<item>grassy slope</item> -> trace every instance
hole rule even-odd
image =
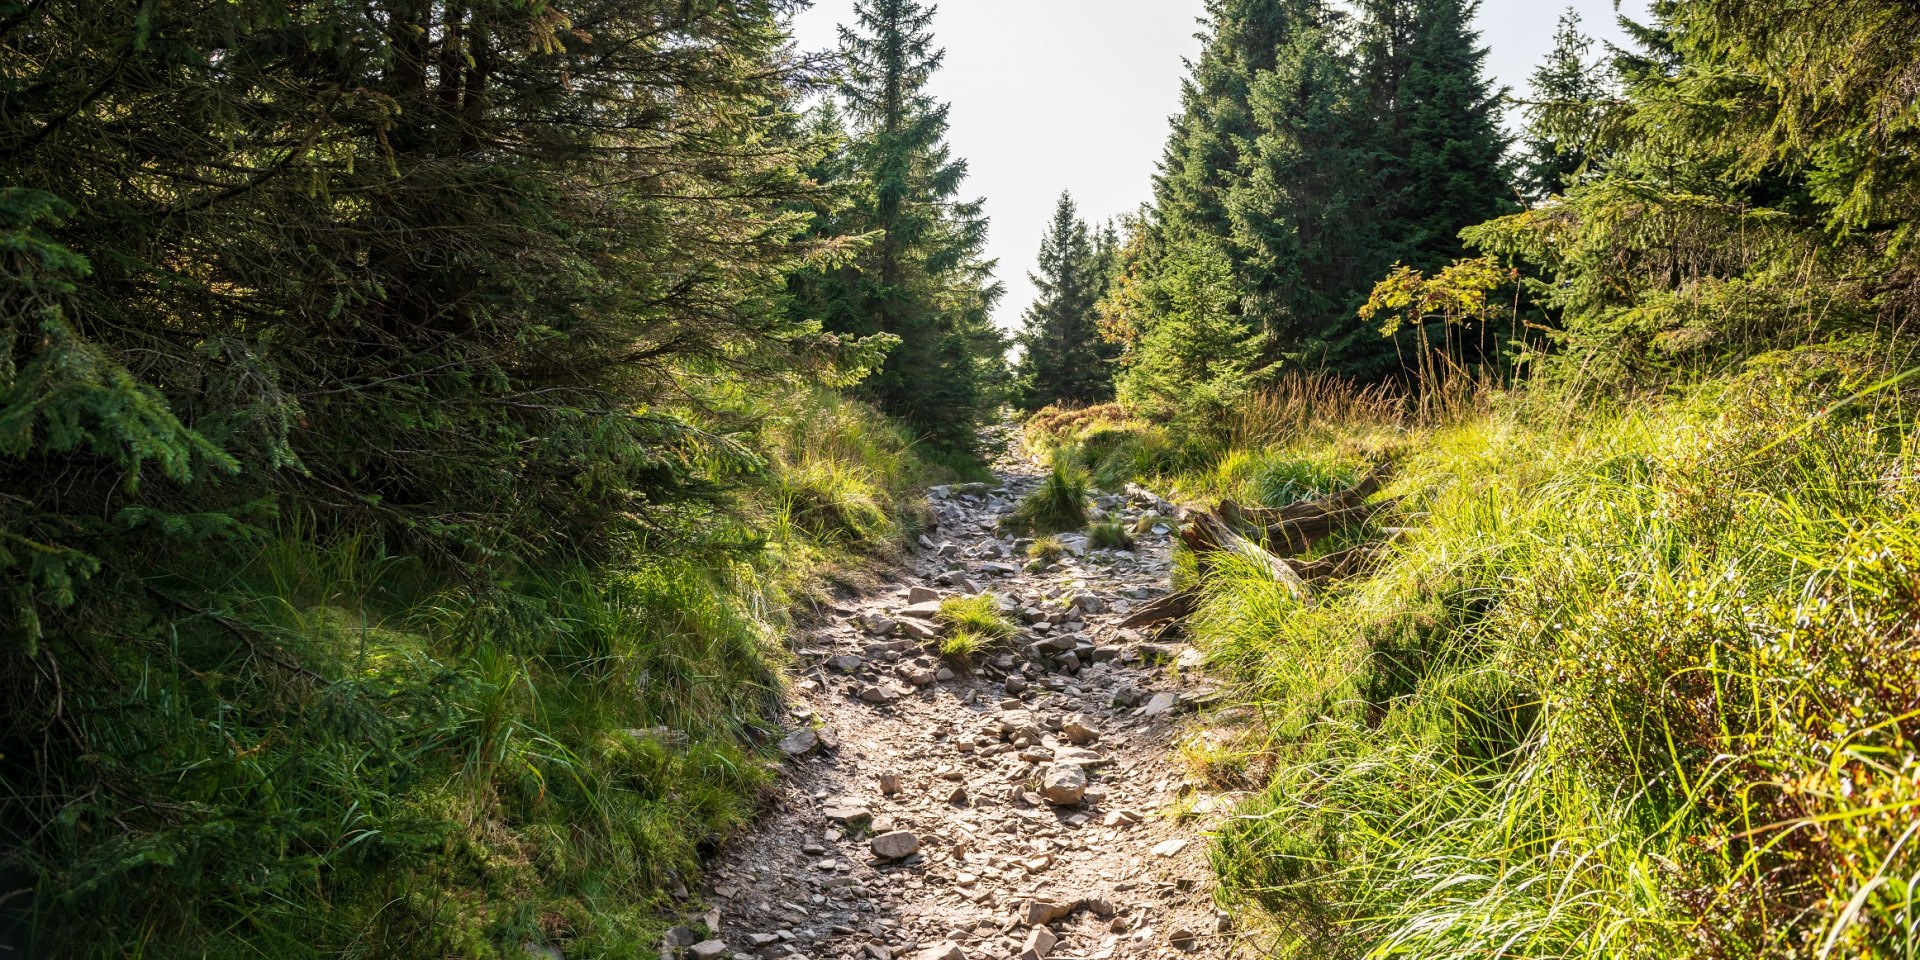
[[[782,398],[752,444],[768,465],[741,497],[736,530],[715,532],[714,541],[764,535],[766,548],[638,556],[619,569],[592,569],[562,557],[503,564],[495,589],[479,591],[425,577],[419,563],[354,538],[322,544],[290,528],[253,555],[158,581],[196,596],[216,587],[231,607],[176,624],[160,645],[132,645],[125,660],[105,665],[120,680],[110,701],[71,705],[96,750],[131,758],[169,787],[164,811],[105,834],[74,821],[39,825],[40,926],[47,955],[177,957],[524,956],[523,942],[559,942],[571,956],[652,958],[676,874],[690,883],[702,848],[745,822],[770,774],[767,743],[776,726],[788,609],[914,533],[921,469],[903,434],[862,407],[816,391]]]
[[[1195,638],[1239,689],[1249,723],[1236,743],[1194,754],[1216,781],[1254,791],[1219,840],[1215,860],[1230,896],[1266,908],[1284,955],[1434,957],[1916,956],[1920,851],[1920,501],[1911,398],[1887,390],[1823,414],[1881,373],[1845,351],[1809,350],[1755,361],[1746,372],[1675,396],[1612,408],[1544,391],[1405,417],[1384,401],[1307,383],[1248,411],[1222,441],[1172,442],[1169,432],[1102,412],[1038,420],[1036,434],[1109,481],[1131,470],[1194,498],[1223,494],[1275,504],[1344,483],[1370,457],[1393,452],[1402,468],[1388,495],[1406,498],[1388,522],[1417,528],[1376,575],[1323,594],[1308,608],[1250,571],[1223,568],[1208,576]]]

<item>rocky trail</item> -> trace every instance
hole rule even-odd
[[[1240,943],[1228,917],[1215,909],[1204,835],[1228,804],[1187,780],[1176,746],[1186,712],[1212,695],[1197,673],[1198,653],[1119,626],[1130,612],[1167,593],[1174,522],[1161,516],[1170,507],[1145,492],[1099,498],[1100,512],[1138,529],[1134,550],[1090,550],[1084,537],[1063,536],[1069,555],[1040,569],[1029,569],[1024,540],[996,535],[996,522],[1041,481],[1031,462],[1007,459],[996,483],[936,488],[930,494],[939,525],[925,536],[903,583],[834,607],[832,618],[798,640],[801,679],[785,741],[787,774],[762,822],[719,854],[708,873],[702,900],[712,911],[669,933],[666,949],[697,960],[802,958],[878,960],[1107,960],[1118,957],[1227,957]],[[940,659],[935,616],[943,597],[991,592],[1021,631],[1007,647],[983,654],[965,670]]]

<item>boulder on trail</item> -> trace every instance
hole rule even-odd
[[[1178,705],[1178,698],[1176,694],[1168,692],[1155,693],[1142,710],[1141,716],[1146,717],[1154,717],[1169,713]]]
[[[708,940],[691,946],[687,950],[688,955],[695,960],[716,960],[728,956],[731,952],[726,943],[720,940]]]
[[[913,833],[901,830],[882,834],[873,838],[870,842],[870,849],[875,856],[884,860],[902,860],[918,852],[920,845],[918,838]]]
[[[1044,925],[1066,917],[1073,913],[1079,906],[1079,902],[1057,902],[1041,900],[1030,900],[1027,905],[1024,919],[1026,924],[1030,926]]]
[[[1058,941],[1058,937],[1046,926],[1035,926],[1030,932],[1024,943],[1019,960],[1046,960]]]
[[[1080,804],[1084,798],[1088,787],[1088,778],[1082,767],[1074,764],[1058,764],[1048,768],[1042,780],[1041,795],[1049,803],[1060,806],[1072,806]]]

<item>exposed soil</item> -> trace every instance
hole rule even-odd
[[[785,780],[761,823],[721,853],[706,876],[707,932],[676,928],[666,946],[700,960],[738,956],[942,960],[1229,956],[1239,942],[1228,918],[1214,907],[1205,833],[1227,804],[1189,782],[1175,746],[1186,712],[1209,697],[1194,651],[1117,627],[1128,612],[1167,592],[1173,520],[1155,521],[1168,506],[1145,494],[1100,497],[1101,512],[1139,532],[1133,551],[1088,551],[1083,538],[1063,537],[1074,552],[1046,569],[1029,570],[1024,540],[996,535],[997,519],[1040,482],[1033,463],[1003,461],[998,484],[933,489],[938,526],[926,536],[903,582],[835,608],[831,621],[803,637]],[[1023,630],[1010,644],[963,666],[940,659],[933,612],[940,598],[985,591],[997,596]]]

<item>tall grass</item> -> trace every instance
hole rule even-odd
[[[112,776],[109,791],[68,789],[59,803],[23,792],[25,751],[0,730],[0,840],[8,873],[36,877],[30,908],[39,952],[60,957],[525,957],[525,943],[563,945],[570,957],[653,958],[676,880],[692,885],[703,849],[746,823],[771,774],[764,746],[775,737],[789,591],[909,532],[917,470],[904,438],[865,409],[823,394],[806,393],[751,441],[769,465],[710,547],[637,550],[627,563],[593,567],[563,555],[502,561],[495,584],[446,583],[416,559],[356,536],[325,536],[291,520],[246,556],[210,554],[199,569],[154,572],[151,589],[181,601],[182,615],[62,670],[99,672],[86,688],[112,692],[65,703],[66,722]],[[769,549],[737,548],[758,532]]]
[[[1206,578],[1194,635],[1255,718],[1235,755],[1208,757],[1214,777],[1258,790],[1221,833],[1213,858],[1229,896],[1264,910],[1280,955],[1334,957],[1915,957],[1920,946],[1920,486],[1911,396],[1885,390],[1850,408],[1834,405],[1886,373],[1857,352],[1810,349],[1754,361],[1744,373],[1663,400],[1566,409],[1545,391],[1458,405],[1447,416],[1384,418],[1371,411],[1346,424],[1301,420],[1192,469],[1179,480],[1192,488],[1218,487],[1234,455],[1329,471],[1389,439],[1400,456],[1398,523],[1416,528],[1375,575],[1299,602],[1252,571],[1221,563]]]

